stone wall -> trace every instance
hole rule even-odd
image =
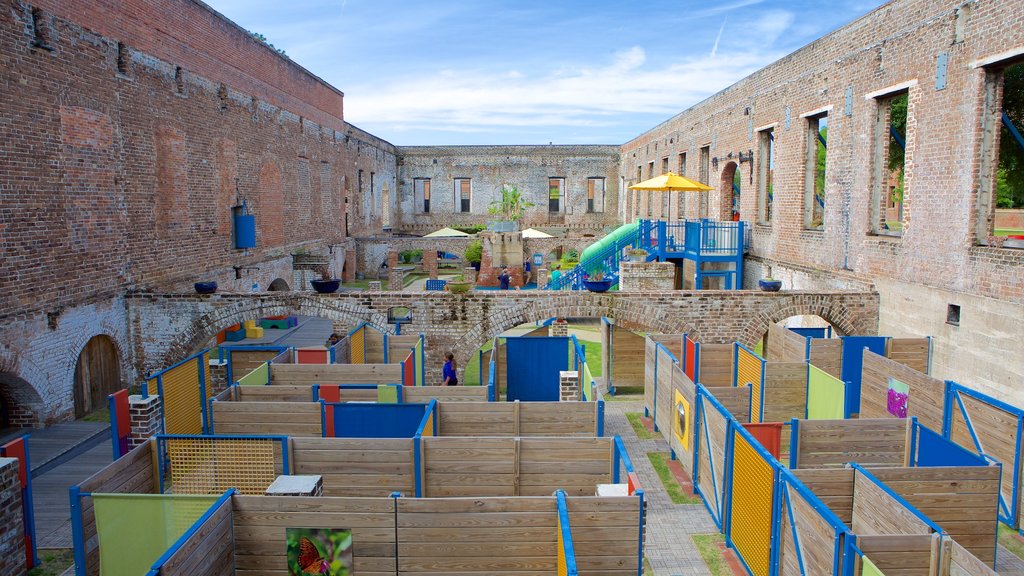
[[[896,336],[935,336],[934,356],[958,360],[935,364],[937,377],[979,381],[1005,395],[1017,394],[1024,371],[1024,354],[1002,352],[1017,349],[1024,336],[1020,308],[1024,303],[1024,250],[987,246],[995,211],[989,197],[994,171],[984,166],[997,153],[985,130],[985,96],[1002,65],[1019,60],[1024,44],[1024,27],[1018,26],[1024,1],[896,0],[783,58],[624,144],[620,172],[631,182],[667,167],[680,172],[680,154],[685,154],[684,173],[701,179],[700,148],[708,147],[707,182],[715,187],[703,212],[700,194],[670,195],[670,213],[725,218],[731,210],[732,168],[740,169],[740,217],[752,223],[751,257],[773,264],[773,275],[792,285],[836,290],[852,281],[900,288],[880,291],[883,326]],[[903,203],[902,235],[877,235],[872,214],[878,188],[889,187],[875,172],[885,160],[876,142],[889,135],[876,127],[881,96],[901,90],[909,94]],[[806,116],[828,114],[824,225],[820,230],[804,228],[809,123]],[[760,171],[768,158],[759,146],[762,130],[774,128],[773,204],[769,221],[759,209],[759,190],[766,182]],[[947,333],[946,306],[958,302],[965,317],[995,319],[1007,330]],[[623,217],[661,215],[663,195],[626,193],[619,198]],[[757,281],[756,270],[748,269],[746,284]]]
[[[671,262],[621,262],[619,269],[619,290],[624,292],[673,290],[675,286],[675,277],[676,265]]]
[[[528,208],[521,224],[522,228],[551,225],[592,232],[617,222],[619,187],[618,146],[450,146],[398,147],[398,153],[401,159],[399,178],[399,220],[394,229],[407,233],[424,234],[449,225],[483,224],[494,219],[487,211],[489,204],[500,197],[500,189],[507,184],[516,185],[535,206]],[[588,177],[605,178],[605,202],[603,207],[598,203],[595,212],[588,212]],[[470,178],[472,194],[469,212],[456,211],[455,178]],[[565,187],[559,213],[549,213],[548,178],[565,178]],[[419,178],[430,179],[431,191],[430,210],[427,214],[414,192],[414,181]]]

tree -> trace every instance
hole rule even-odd
[[[890,131],[889,139],[887,166],[890,174],[895,175],[898,181],[897,186],[893,191],[891,200],[895,203],[901,203],[903,199],[904,183],[905,151],[904,146]],[[903,94],[894,98],[890,102],[890,121],[891,130],[896,132],[905,144],[907,129],[908,94]]]
[[[464,256],[466,261],[472,264],[481,262],[482,257],[483,245],[481,240],[474,240],[469,243],[466,249]]]
[[[506,184],[500,190],[501,198],[491,202],[488,208],[488,212],[493,215],[502,217],[505,221],[515,222],[519,220],[525,215],[525,209],[536,205],[526,200],[516,185]]]
[[[1024,208],[1024,150],[1005,125],[1001,125],[999,156],[999,163],[997,171],[996,206],[1000,208]],[[1004,72],[1003,101],[1003,111],[1019,131],[1024,130],[1024,64],[1017,64],[1007,68]]]

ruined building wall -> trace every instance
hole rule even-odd
[[[314,250],[343,241],[344,178],[350,171],[341,93],[261,44],[201,3],[179,0],[157,3],[129,0],[110,6],[103,2],[58,1],[31,5],[15,0],[4,0],[0,15],[0,95],[5,106],[0,111],[0,196],[0,395],[17,422],[39,423],[67,416],[73,403],[72,387],[77,357],[91,337],[102,334],[114,341],[124,385],[134,380],[133,349],[141,344],[130,341],[121,296],[132,289],[188,291],[196,280],[215,280],[226,290],[265,289],[274,278],[291,279],[291,253],[301,247]],[[244,198],[257,217],[257,248],[245,252],[233,249],[231,208]]]
[[[683,207],[672,205],[672,213],[719,218],[730,216],[731,171],[742,153],[754,152],[754,162],[738,161],[741,173],[740,216],[753,225],[749,282],[757,281],[756,271],[771,266],[773,275],[798,288],[834,288],[854,277],[870,280],[881,293],[881,335],[935,335],[933,373],[1020,402],[1024,363],[1019,344],[1024,333],[1024,250],[1001,247],[990,241],[992,171],[982,168],[996,154],[995,142],[986,141],[986,88],[1002,67],[1024,55],[1024,28],[1019,25],[1024,1],[956,1],[896,0],[757,72],[623,145],[621,171],[630,180],[659,173],[664,162],[677,171],[680,154],[686,153],[685,173],[700,177],[701,147],[709,148],[707,181],[714,187],[702,212],[700,195],[686,195]],[[883,124],[878,119],[885,96],[902,90],[908,92],[908,109],[902,235],[880,234],[872,222],[873,189],[886,183],[885,158],[876,146]],[[805,196],[809,117],[827,113],[828,124],[823,229],[805,227]],[[774,199],[770,223],[758,209],[759,167],[767,160],[759,141],[767,128],[775,129]],[[658,197],[624,194],[622,216],[659,214]],[[946,323],[949,304],[961,306],[960,325]]]
[[[500,197],[500,189],[507,184],[515,185],[534,206],[527,209],[521,228],[552,225],[567,228],[570,233],[593,233],[618,221],[618,146],[556,146],[435,146],[399,147],[399,219],[395,229],[405,233],[425,234],[449,225],[483,224],[496,218],[488,213],[489,204]],[[588,211],[588,182],[589,178],[602,178],[605,189],[605,203],[595,202],[594,211]],[[470,212],[462,212],[456,201],[455,179],[469,179],[471,191]],[[564,189],[557,213],[549,212],[549,178],[564,178]],[[415,192],[415,179],[430,179],[431,191],[430,212],[424,212],[422,200]]]

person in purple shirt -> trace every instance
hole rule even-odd
[[[450,352],[446,354],[446,361],[443,368],[443,376],[444,380],[443,385],[448,386],[454,386],[458,384],[457,375],[457,366],[453,354]]]

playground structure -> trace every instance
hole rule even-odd
[[[816,338],[773,325],[767,343],[770,361],[735,343],[732,355],[683,335],[647,336],[645,410],[687,471],[710,514],[751,574],[868,574],[887,573],[994,574],[998,519],[1019,529],[1020,467],[1020,411],[956,383],[939,381],[914,368],[928,366],[928,339],[882,339],[881,354],[859,344],[864,340]],[[851,364],[858,367],[856,387],[807,361],[811,352],[834,372],[849,376]]]
[[[678,288],[699,290],[712,287],[706,283],[714,278],[718,289],[739,290],[743,284],[743,260],[749,240],[746,223],[738,221],[716,221],[707,219],[674,221],[640,219],[636,222],[623,225],[585,249],[580,255],[580,262],[571,270],[565,271],[556,279],[549,282],[547,288],[553,290],[571,289],[578,290],[585,288],[584,281],[599,274],[610,281],[613,287],[618,284],[619,264],[627,258],[640,258],[644,261],[672,261],[681,271],[676,275],[680,279]],[[629,256],[625,252],[630,249],[643,249],[647,256]]]

